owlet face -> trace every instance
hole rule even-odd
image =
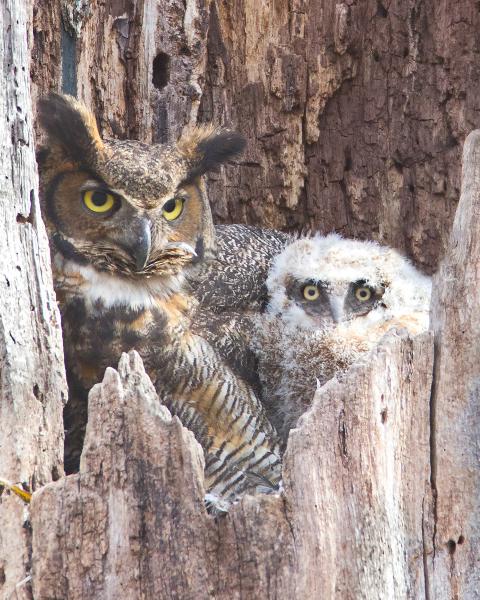
[[[276,257],[267,281],[267,287],[270,295],[269,312],[281,316],[284,321],[297,327],[323,328],[362,318],[383,318],[388,310],[393,315],[410,308],[414,311],[417,306],[425,307],[426,299],[426,278],[415,270],[408,261],[391,248],[383,247],[375,243],[343,239],[337,235],[300,239],[287,246],[283,253]]]
[[[198,128],[174,145],[148,145],[135,141],[101,140],[94,118],[85,108],[70,97],[54,95],[40,104],[41,121],[48,134],[48,146],[40,155],[40,167],[43,210],[55,249],[65,258],[81,265],[88,265],[99,271],[113,274],[133,280],[179,273],[187,265],[200,259],[214,248],[214,236],[210,210],[201,177],[208,170],[215,167],[241,151],[244,144],[242,138],[230,132]]]
[[[292,306],[296,306],[308,316],[314,326],[323,328],[331,324],[336,324],[359,317],[364,316],[379,305],[385,290],[384,286],[372,286],[364,279],[358,279],[354,281],[347,281],[339,279],[333,281],[318,279],[299,280],[289,276],[285,282],[286,297]]]

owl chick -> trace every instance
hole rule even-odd
[[[264,387],[265,402],[272,420],[285,443],[290,429],[295,425],[298,418],[311,403],[317,383],[321,385],[334,376],[342,373],[374,347],[386,332],[394,328],[407,330],[412,336],[428,329],[431,280],[416,269],[395,250],[375,243],[343,239],[334,233],[325,237],[319,235],[294,241],[275,259],[267,279],[269,301],[266,314],[256,319],[256,338],[255,345],[260,361],[260,374]]]
[[[71,97],[54,95],[40,104],[41,121],[48,135],[48,145],[39,155],[42,208],[51,240],[55,287],[61,310],[69,396],[64,415],[66,428],[65,465],[67,473],[77,470],[87,418],[88,390],[101,379],[107,366],[116,366],[122,352],[136,348],[164,404],[193,432],[205,451],[205,482],[210,501],[217,503],[227,502],[245,490],[272,489],[279,483],[281,469],[277,436],[251,386],[230,368],[208,341],[195,321],[198,304],[186,285],[186,273],[215,256],[215,233],[201,175],[239,153],[245,143],[236,133],[208,128],[195,129],[174,145],[148,145],[133,141],[102,140],[93,116]]]

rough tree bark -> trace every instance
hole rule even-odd
[[[21,2],[6,0],[0,4],[0,70],[2,74],[0,90],[0,293],[0,476],[14,482],[20,482],[33,490],[63,474],[63,432],[62,411],[66,390],[59,319],[51,278],[47,237],[40,215],[34,150],[29,75],[29,54],[27,46],[27,7]],[[30,533],[27,514],[18,498],[0,487],[0,598],[30,598],[27,578],[30,568]]]
[[[217,221],[259,223],[277,228],[296,229],[302,226],[366,238],[375,238],[407,252],[424,269],[432,272],[444,251],[459,194],[461,148],[466,134],[476,126],[480,106],[479,45],[480,13],[477,0],[461,0],[453,6],[446,0],[376,0],[333,2],[329,0],[235,0],[164,0],[74,2],[70,0],[45,0],[35,6],[33,73],[36,95],[52,89],[78,93],[97,114],[104,133],[157,141],[175,140],[184,124],[198,120],[229,124],[245,134],[249,144],[242,162],[228,167],[209,181],[210,196]]]

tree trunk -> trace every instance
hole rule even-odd
[[[429,455],[429,408],[433,350],[429,334],[413,340],[391,337],[372,355],[368,365],[355,366],[344,383],[334,380],[318,392],[314,404],[290,439],[284,462],[284,495],[245,497],[227,516],[213,520],[203,509],[203,454],[190,433],[160,405],[136,352],[122,358],[117,372],[108,368],[103,383],[94,387],[89,396],[89,421],[79,474],[49,485],[34,496],[31,515],[33,532],[33,589],[36,600],[113,598],[180,599],[332,598],[357,599],[425,598],[425,564],[432,547]]]
[[[318,392],[313,405],[291,436],[285,457],[283,494],[243,498],[223,519],[207,516],[203,504],[202,452],[191,435],[160,406],[138,356],[125,357],[91,393],[86,443],[79,475],[62,478],[64,375],[59,329],[43,226],[39,217],[32,135],[27,37],[29,17],[22,3],[6,0],[0,7],[4,85],[0,90],[1,129],[0,238],[0,476],[35,488],[30,517],[19,500],[4,490],[0,497],[0,597],[28,599],[30,569],[34,599],[161,598],[210,598],[467,599],[479,597],[479,515],[478,414],[479,264],[480,132],[473,132],[465,146],[462,195],[449,244],[448,236],[460,187],[460,148],[478,113],[480,78],[476,72],[480,18],[477,2],[391,1],[346,2],[178,0],[97,1],[46,0],[33,7],[32,94],[35,100],[50,89],[76,94],[95,111],[104,134],[156,142],[175,141],[185,124],[210,120],[237,128],[249,140],[245,156],[209,179],[209,193],[217,222],[252,222],[286,229],[309,228],[377,239],[403,250],[430,272],[448,250],[436,280],[433,303],[434,348],[429,334],[411,340],[400,332],[387,338],[365,363],[354,367],[342,382],[333,380]]]
[[[480,570],[479,566],[480,546],[480,479],[478,437],[480,429],[480,378],[479,374],[480,356],[480,234],[478,223],[480,212],[480,129],[469,134],[464,147],[462,192],[445,260],[435,278],[435,288],[432,306],[432,318],[436,339],[435,384],[432,396],[432,482],[435,495],[433,540],[435,547],[430,573],[436,599],[480,598]]]
[[[196,120],[230,124],[248,138],[248,147],[242,161],[228,167],[208,181],[216,221],[255,223],[288,230],[304,227],[327,232],[336,230],[348,236],[379,240],[409,254],[424,270],[433,271],[445,249],[459,193],[461,148],[467,133],[476,126],[480,102],[480,80],[477,60],[480,13],[476,0],[461,0],[452,8],[448,0],[406,0],[350,2],[276,0],[223,2],[219,0],[154,0],[91,2],[48,0],[36,4],[33,76],[37,95],[52,89],[76,93],[95,111],[105,134],[162,142],[176,139],[183,126]]]
[[[63,474],[63,432],[62,409],[66,396],[66,389],[58,311],[52,286],[47,237],[40,215],[34,149],[29,78],[29,54],[27,46],[28,13],[23,3],[11,0],[0,3],[0,50],[3,83],[0,87],[0,199],[0,477],[34,490]],[[28,598],[31,543],[28,516],[19,498],[0,487],[0,597],[5,598]]]

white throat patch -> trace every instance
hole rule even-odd
[[[57,254],[54,260],[60,286],[73,291],[77,294],[82,295],[87,303],[92,305],[101,301],[105,308],[119,307],[123,306],[135,310],[150,309],[158,305],[158,300],[167,298],[174,293],[180,291],[183,281],[183,275],[154,277],[146,278],[142,281],[131,281],[115,275],[98,271],[89,265],[80,265]],[[62,275],[66,279],[62,285]]]

